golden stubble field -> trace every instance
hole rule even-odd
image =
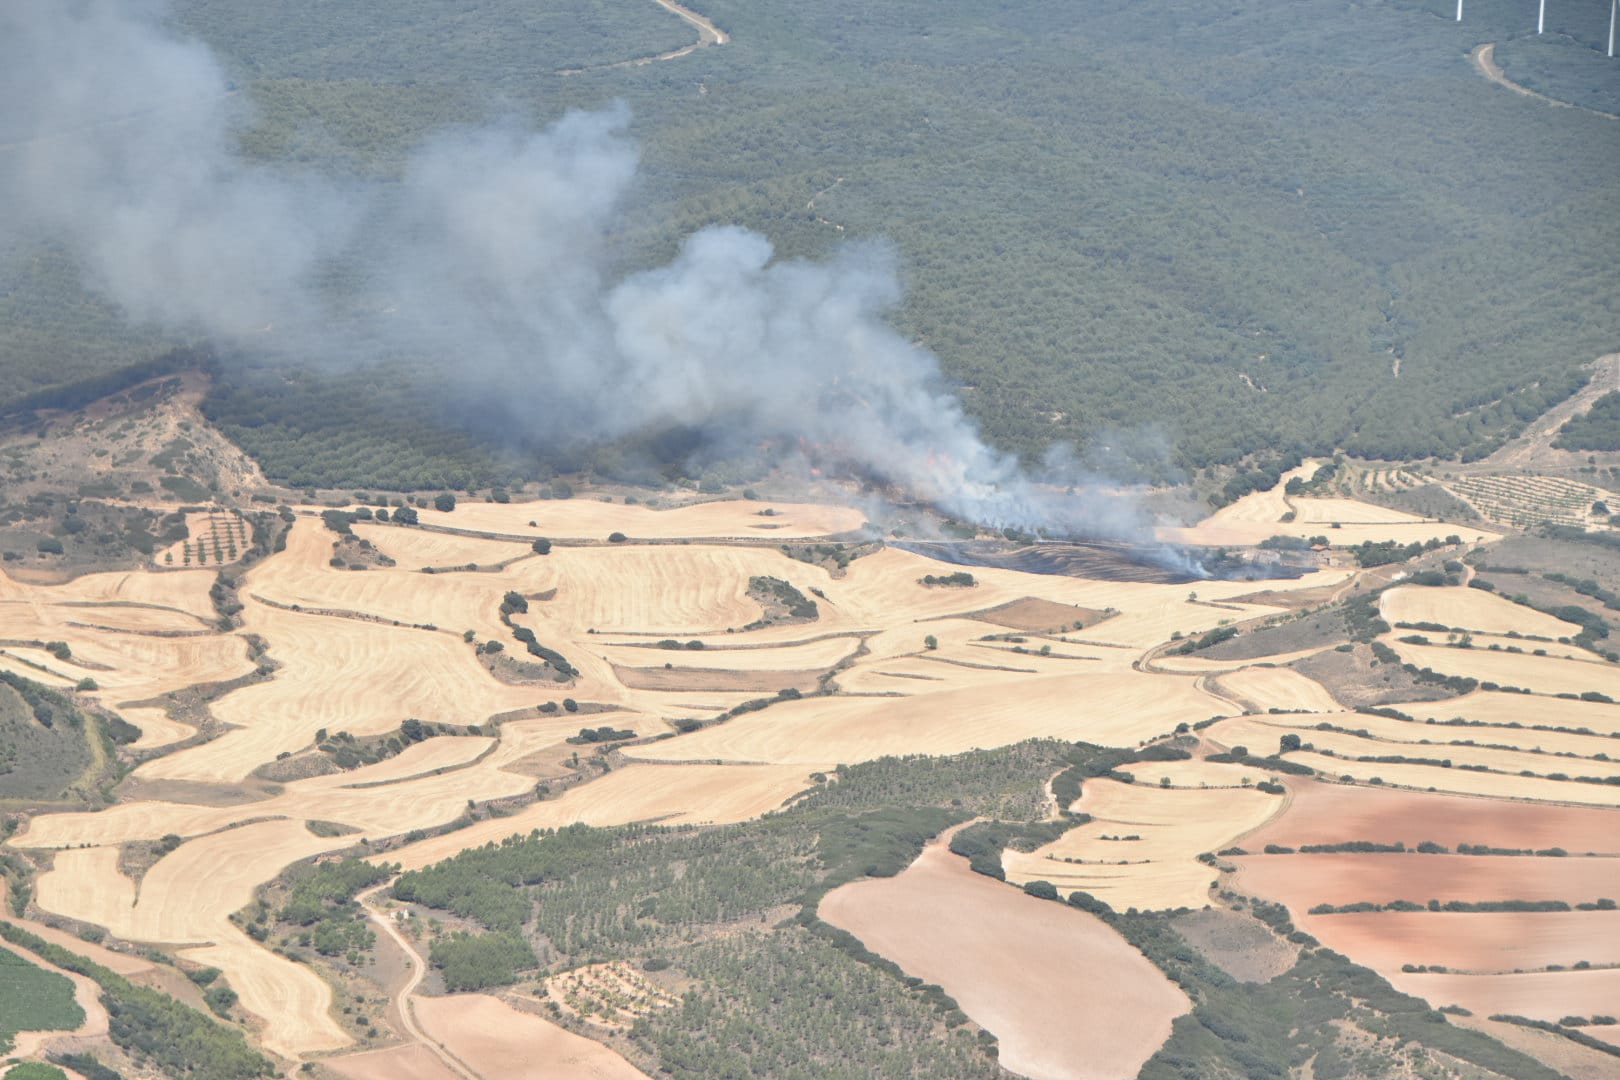
[[[0,580],[0,634],[14,641],[69,641],[73,664],[25,647],[7,648],[0,664],[62,687],[93,674],[97,701],[143,729],[136,795],[102,811],[36,815],[7,844],[55,858],[38,882],[37,907],[223,970],[264,1047],[293,1062],[352,1047],[321,977],[250,940],[229,918],[289,864],[367,841],[388,849],[376,858],[416,868],[509,834],[576,823],[725,823],[779,809],[835,766],[896,754],[951,754],[1045,736],[1128,748],[1198,724],[1204,740],[1194,760],[1130,766],[1137,781],[1088,780],[1075,809],[1093,819],[1038,851],[1005,855],[1008,878],[1088,891],[1121,908],[1203,907],[1218,873],[1196,858],[1301,820],[1311,783],[1245,762],[1218,765],[1202,757],[1240,742],[1263,755],[1290,732],[1318,748],[1289,757],[1360,782],[1331,787],[1345,801],[1332,823],[1354,832],[1355,808],[1409,788],[1464,792],[1478,806],[1538,807],[1552,830],[1616,804],[1620,788],[1565,779],[1602,767],[1602,741],[1620,728],[1620,706],[1496,692],[1409,706],[1413,721],[1346,713],[1323,686],[1284,666],[1295,654],[1213,664],[1189,656],[1179,666],[1150,657],[1171,638],[1278,613],[1279,608],[1233,601],[1256,590],[1253,581],[1158,585],[975,569],[973,588],[928,587],[920,579],[941,565],[893,547],[855,560],[841,576],[783,555],[776,542],[855,529],[862,515],[848,508],[718,501],[667,511],[578,499],[536,504],[465,504],[449,514],[423,512],[424,529],[364,523],[355,530],[395,564],[358,571],[331,566],[334,537],[311,511],[298,517],[284,549],[242,573],[240,627],[221,631],[209,597],[211,568],[91,575],[54,587]],[[1615,667],[1592,661],[1392,643],[1444,672],[1465,666],[1532,689],[1620,685]],[[314,754],[318,733],[384,738],[410,718],[455,729],[372,766],[267,784],[255,775],[283,758]],[[1556,630],[1478,591],[1400,588],[1386,595],[1386,615],[1485,632]],[[197,729],[170,714],[171,692],[252,673],[248,635],[262,641],[275,670],[211,700],[206,740],[163,753]],[[1011,1050],[1020,1027],[993,1003],[1017,989],[1014,967],[987,963],[938,976],[978,983],[988,1000],[951,990]],[[529,611],[511,617],[578,670],[564,683],[537,669],[493,664],[484,643],[501,642],[503,658],[527,659],[499,609],[511,591],[526,597]],[[748,585],[758,575],[782,579],[817,601],[818,619],[747,629],[763,612]],[[1158,999],[1125,1039],[1103,1040],[1101,1075],[1121,1075],[1131,1053],[1148,1054],[1182,1004]],[[633,731],[640,740],[598,768],[576,768],[567,737],[598,724]],[[421,1046],[345,1057],[345,1075],[436,1075]],[[996,610],[1083,611],[1106,616],[1071,631],[1014,630],[994,622]],[[1411,930],[1368,920],[1355,938],[1381,970],[1400,961]],[[119,871],[120,845],[174,834],[184,841],[135,882]],[[488,1002],[425,998],[452,1036],[495,1016]],[[682,735],[676,724],[707,720],[789,684],[803,694]],[[388,840],[456,824],[470,804],[505,801],[506,811],[399,847]],[[1277,530],[1260,503],[1223,511],[1222,525]],[[1453,758],[1453,769],[1351,760],[1391,754]],[[1344,584],[1347,570],[1266,585],[1280,591]],[[1023,902],[1008,886],[950,876],[948,895],[988,889]],[[1568,930],[1541,932],[1545,956],[1563,955]],[[1488,728],[1422,724],[1426,717],[1463,716]],[[1335,505],[1297,514],[1302,523],[1356,509]],[[959,876],[940,849],[923,871]],[[502,1063],[499,1039],[465,1054]],[[317,836],[310,822],[346,825],[349,835]],[[1413,524],[1366,511],[1366,528]],[[1027,950],[1068,929],[1031,929]],[[1045,1071],[1037,1038],[1020,1058]],[[526,537],[562,540],[541,557]],[[1470,842],[1496,842],[1485,819]],[[1276,891],[1314,896],[1309,880]],[[932,961],[896,958],[920,975]],[[943,909],[935,940],[958,917]],[[1281,779],[1285,795],[1256,789]]]

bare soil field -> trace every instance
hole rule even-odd
[[[1437,1004],[1459,1004],[1481,1017],[1501,1013],[1554,1022],[1566,1016],[1614,1015],[1614,1004],[1620,1001],[1620,968],[1576,971],[1491,975],[1393,973],[1388,979],[1396,988]],[[1602,1027],[1593,1032],[1604,1035]]]
[[[1034,597],[1026,597],[974,613],[970,617],[1010,629],[1032,632],[1061,632],[1073,628],[1077,622],[1090,626],[1104,618],[1103,612],[1074,605],[1060,604]]]
[[[1291,847],[1363,841],[1387,844],[1402,842],[1410,848],[1427,839],[1454,849],[1459,844],[1482,844],[1511,849],[1561,847],[1576,853],[1620,854],[1620,812],[1608,809],[1531,804],[1440,794],[1356,787],[1290,777],[1291,797],[1287,811],[1243,842],[1252,851],[1268,843]]]
[[[1453,629],[1499,634],[1514,631],[1522,635],[1535,635],[1556,639],[1580,634],[1580,627],[1482,590],[1464,587],[1439,587],[1402,586],[1385,591],[1379,598],[1381,614],[1392,626],[1402,622],[1425,622],[1438,623]]]
[[[1172,926],[1208,959],[1234,978],[1247,982],[1265,982],[1291,967],[1297,958],[1298,948],[1282,940],[1264,924],[1248,914],[1213,907],[1173,917]]]
[[[972,871],[936,840],[898,877],[860,881],[831,892],[820,904],[821,918],[858,936],[867,947],[898,963],[907,973],[941,985],[976,1023],[998,1036],[1003,1066],[1030,1078],[1115,1078],[1132,1076],[1169,1035],[1171,1021],[1190,1007],[1185,995],[1099,919],[1065,905],[1038,900]]]
[[[1560,900],[1571,904],[1591,902],[1620,892],[1620,858],[1570,856],[1566,857],[1430,855],[1407,853],[1253,855],[1229,857],[1238,868],[1236,882],[1241,891],[1281,901],[1300,917],[1318,903],[1341,905],[1370,901],[1378,904],[1402,899],[1424,904],[1431,899],[1445,901]],[[1246,850],[1258,850],[1252,838],[1244,843]]]
[[[425,1032],[479,1077],[518,1080],[644,1080],[644,1075],[607,1047],[570,1032],[530,1012],[520,1011],[496,997],[480,994],[460,994],[442,997],[413,998],[415,1015]]]
[[[1324,915],[1295,915],[1299,925],[1330,948],[1356,958],[1358,962],[1387,974],[1400,971],[1402,965],[1440,966],[1458,973],[1491,973],[1541,970],[1553,965],[1569,967],[1584,960],[1597,966],[1620,965],[1620,911],[1503,913],[1388,912]]]
[[[322,1064],[325,1069],[346,1080],[465,1080],[460,1075],[447,1067],[424,1045],[408,1043],[387,1048],[325,1059]]]

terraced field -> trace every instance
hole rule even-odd
[[[940,565],[918,554],[885,547],[838,572],[788,558],[776,536],[822,536],[859,524],[853,510],[752,502],[709,502],[678,510],[581,501],[462,505],[427,528],[363,522],[355,530],[383,558],[368,570],[332,564],[334,536],[313,508],[303,508],[282,550],[240,572],[240,627],[221,631],[210,566],[92,575],[59,586],[28,585],[0,576],[1,661],[69,689],[93,673],[100,690],[83,692],[142,730],[130,749],[148,756],[113,806],[32,816],[7,841],[8,850],[39,860],[34,912],[105,930],[120,947],[157,947],[188,964],[221,969],[258,1044],[284,1062],[329,1061],[340,1076],[460,1076],[441,1054],[454,1052],[472,1073],[496,1076],[516,1051],[511,1034],[544,1022],[491,998],[414,998],[425,1040],[388,1050],[342,1021],[342,990],[245,932],[241,914],[288,867],[345,850],[412,870],[514,834],[580,823],[706,825],[748,821],[835,782],[837,767],[887,756],[956,754],[1047,737],[1125,749],[1180,736],[1191,756],[1132,765],[1087,781],[1067,810],[1090,817],[1033,850],[1006,850],[1001,865],[1010,881],[1085,891],[1119,909],[1201,908],[1232,888],[1289,902],[1303,929],[1394,976],[1406,964],[1472,971],[1482,978],[1571,957],[1581,930],[1602,932],[1604,912],[1564,911],[1515,938],[1514,922],[1543,912],[1443,913],[1493,928],[1472,941],[1451,929],[1415,949],[1419,912],[1309,915],[1320,903],[1500,899],[1568,900],[1573,905],[1620,894],[1611,856],[1620,787],[1606,782],[1620,705],[1550,696],[1613,689],[1620,696],[1620,668],[1587,654],[1535,656],[1511,643],[1564,636],[1573,628],[1477,590],[1396,586],[1380,598],[1390,621],[1437,624],[1475,635],[1474,649],[1383,640],[1422,667],[1525,688],[1533,694],[1484,691],[1376,715],[1348,712],[1322,686],[1286,665],[1322,646],[1240,661],[1160,654],[1170,640],[1280,614],[1285,609],[1252,601],[1254,582],[1200,581],[1197,588],[974,568],[973,585],[931,587]],[[559,1008],[606,1035],[672,1003],[672,995],[623,964],[551,973]],[[1228,856],[1225,849],[1344,842],[1430,825],[1426,840],[1541,850],[1561,845],[1570,856],[1415,854]],[[1345,530],[1455,528],[1330,498],[1271,521],[1259,501],[1227,514],[1219,527],[1272,535],[1344,518]],[[1032,1075],[1069,1075],[993,1000],[956,995]],[[1104,1046],[1113,1076],[1166,1033],[1181,1005],[1154,997],[1151,1022]],[[750,583],[769,577],[816,602],[814,618],[764,621]],[[956,859],[936,848],[920,871],[991,896],[1027,900],[989,879],[958,884]],[[1348,568],[1268,584],[1267,597],[1350,588]],[[1326,786],[1261,759],[1281,753],[1337,782]],[[1399,859],[1404,877],[1379,878],[1375,861],[1340,871],[1333,860]],[[1450,868],[1464,895],[1411,875],[1411,868]],[[891,948],[909,973],[930,967],[899,940]],[[1487,992],[1431,980],[1414,984],[1463,997]],[[628,1069],[611,1054],[590,1067]]]

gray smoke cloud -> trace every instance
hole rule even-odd
[[[5,228],[63,240],[79,255],[89,281],[140,322],[207,335],[220,342],[333,363],[358,363],[399,351],[443,357],[459,379],[501,390],[513,413],[564,432],[607,439],[659,426],[723,427],[739,440],[800,440],[963,518],[987,525],[1090,535],[1138,535],[1144,522],[1128,500],[1067,498],[1036,482],[1017,459],[987,446],[943,379],[935,356],[905,341],[885,320],[901,298],[895,255],[882,244],[851,243],[825,262],[775,260],[767,238],[734,226],[702,229],[667,266],[609,281],[604,241],[635,179],[638,158],[624,106],[572,113],[539,132],[514,122],[446,132],[416,150],[399,185],[387,193],[243,161],[233,147],[246,108],[208,48],[167,28],[161,5],[105,0],[7,0],[0,13],[0,212]],[[320,274],[335,263],[358,269],[362,296],[335,313]],[[1061,483],[1079,480],[1073,465],[1053,459],[1040,472]]]

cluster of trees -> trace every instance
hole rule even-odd
[[[1369,568],[1408,561],[1427,551],[1433,551],[1448,545],[1454,546],[1461,543],[1460,536],[1450,535],[1443,540],[1432,538],[1425,542],[1414,542],[1404,545],[1394,541],[1365,541],[1349,549],[1360,567]]]
[[[959,571],[944,575],[927,574],[921,579],[921,583],[927,586],[958,587],[974,587],[977,583],[976,578],[970,572]]]
[[[819,618],[819,611],[816,602],[803,594],[798,588],[786,580],[770,576],[756,575],[749,578],[748,595],[765,603],[774,604],[786,609],[788,617],[807,621]]]
[[[1563,449],[1607,451],[1620,450],[1620,391],[1612,391],[1597,399],[1588,411],[1574,417],[1562,426],[1554,445]]]
[[[365,912],[353,899],[356,893],[386,879],[393,870],[388,865],[377,866],[358,858],[346,857],[340,860],[300,866],[288,873],[286,899],[275,912],[274,918],[289,928],[288,935],[299,944],[312,947],[327,957],[346,956],[355,959],[375,945],[375,933],[369,928]]]

